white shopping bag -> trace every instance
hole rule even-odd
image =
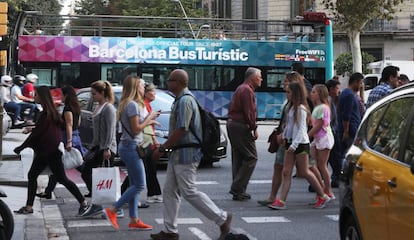
[[[111,205],[119,199],[121,195],[121,188],[119,167],[102,167],[98,168],[92,168],[92,204],[109,204]]]
[[[62,159],[64,166],[65,169],[72,169],[81,166],[83,163],[83,159],[82,155],[78,149],[74,148],[73,148],[69,151],[65,150],[62,156]]]

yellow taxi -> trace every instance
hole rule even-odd
[[[361,123],[354,143],[347,154],[340,183],[340,211],[339,226],[341,240],[350,239],[348,240],[414,239],[414,99],[414,83],[410,83],[395,90],[368,109]]]

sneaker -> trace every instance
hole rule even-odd
[[[103,209],[104,208],[100,205],[98,205],[92,204],[92,205],[89,211],[86,212],[82,215],[80,216],[85,217],[92,217],[102,213]]]
[[[133,230],[138,230],[145,231],[152,230],[153,228],[152,226],[144,223],[140,220],[139,219],[136,223],[132,224],[128,224],[128,229]]]
[[[268,205],[273,203],[275,201],[270,201],[267,199],[263,200],[261,200],[257,201],[258,204],[264,206],[268,206]]]
[[[82,216],[89,211],[90,211],[90,210],[92,206],[91,204],[87,203],[86,205],[82,206],[79,207],[78,214],[80,216]]]
[[[152,195],[154,196],[149,196],[146,201],[148,203],[162,203],[163,201],[163,199],[161,195]]]
[[[311,201],[310,200],[309,205],[315,205],[316,204],[318,200],[318,196],[314,196],[316,197]]]
[[[316,203],[313,207],[313,208],[317,209],[321,209],[325,207],[326,205],[330,200],[330,199],[325,193],[323,197],[319,197],[318,195],[318,199]]]
[[[19,120],[15,120],[13,124],[16,125],[21,125],[25,123],[24,121]]]
[[[106,208],[105,207],[104,212],[106,218],[111,224],[114,229],[119,230],[119,226],[117,222],[117,215],[116,213],[112,213],[110,209],[111,208]]]
[[[124,216],[124,210],[121,208],[122,209],[118,209],[117,212],[117,218],[123,218]]]
[[[276,199],[272,204],[268,205],[268,207],[274,209],[279,210],[283,210],[287,209],[285,201],[278,199]]]
[[[163,231],[160,232],[156,234],[151,234],[150,237],[154,240],[179,240],[179,235],[177,233],[173,233],[171,232],[167,233]]]
[[[327,195],[330,199],[331,200],[335,200],[336,198],[334,194],[333,193],[331,194],[327,194]]]

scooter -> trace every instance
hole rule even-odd
[[[12,213],[10,209],[7,205],[1,198],[6,197],[7,197],[6,193],[2,190],[0,188],[0,239],[10,240],[13,234],[14,230],[14,218]]]

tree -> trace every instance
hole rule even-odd
[[[353,61],[352,54],[348,52],[347,52],[340,54],[337,58],[335,62],[335,68],[336,72],[338,75],[342,75],[346,73],[346,72],[351,73],[353,72]],[[375,61],[375,57],[365,52],[362,52],[362,72],[363,74],[367,74],[369,73],[369,69],[367,67],[368,63],[374,62]]]
[[[367,23],[373,19],[385,19],[390,20],[395,12],[399,10],[397,6],[405,0],[322,0],[324,7],[332,13],[335,26],[346,32],[350,41],[353,63],[353,72],[362,72],[362,60],[360,44],[360,34]]]

